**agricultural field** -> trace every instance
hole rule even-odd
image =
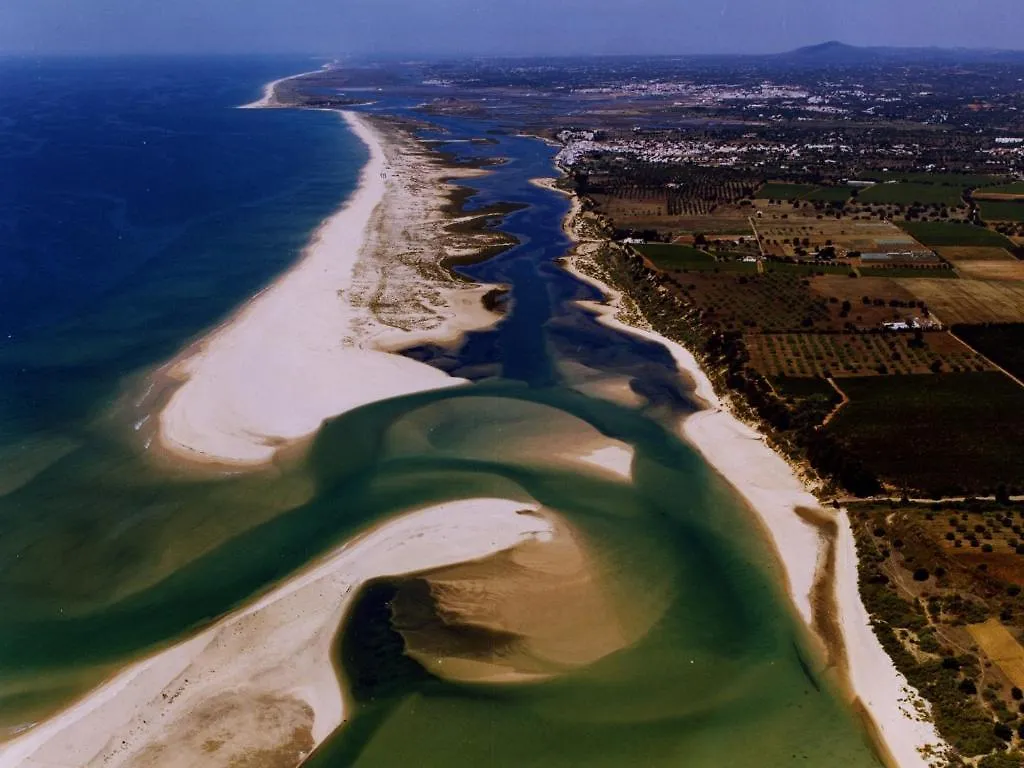
[[[1017,261],[1005,248],[988,246],[943,246],[936,250],[943,258],[952,263],[962,264],[967,262],[976,261],[982,262],[1000,260]]]
[[[1024,389],[1000,372],[973,372],[918,376],[878,376],[841,379],[840,387],[851,400],[826,428],[851,454],[859,458],[873,473],[896,489],[903,487],[935,497],[990,492],[1001,484],[1024,488],[1024,401]]]
[[[998,183],[1006,178],[982,174],[957,173],[901,172],[868,172],[861,175],[861,179],[885,182],[894,181],[922,184],[930,184],[957,187],[962,189],[967,188],[987,187]]]
[[[798,275],[809,277],[820,275],[840,275],[849,276],[851,268],[847,266],[836,264],[824,264],[794,263],[768,260],[764,262],[764,270],[768,273],[778,273]]]
[[[1005,237],[993,231],[967,223],[933,222],[900,222],[899,226],[909,234],[923,244],[930,247],[951,246],[976,246],[1007,247],[1010,243]]]
[[[738,236],[752,236],[753,232],[749,219],[752,213],[752,208],[725,204],[718,205],[705,214],[667,214],[666,196],[633,199],[600,195],[592,195],[597,211],[609,217],[615,227],[624,230],[654,230],[658,232],[675,234],[712,232]]]
[[[839,392],[825,378],[817,377],[805,377],[775,376],[770,378],[770,384],[777,394],[783,398],[798,400],[814,397],[822,398],[833,406],[842,401]]]
[[[1017,281],[991,282],[971,280],[900,279],[898,283],[916,298],[926,303],[935,319],[947,325],[963,324],[1024,322],[1024,282]]]
[[[804,200],[814,202],[844,202],[850,199],[853,190],[849,187],[841,186],[832,187],[769,182],[762,186],[755,195],[758,200],[768,200],[791,201]]]
[[[735,173],[726,173],[718,169],[684,168],[655,165],[637,169],[626,177],[619,168],[612,174],[606,173],[589,177],[586,195],[593,200],[597,210],[611,219],[614,226],[621,229],[671,231],[718,231],[751,234],[746,220],[751,212],[750,199],[759,184],[759,180]]]
[[[707,216],[697,217],[679,216],[672,219],[672,227],[676,232],[705,233],[711,232],[721,235],[752,237],[754,233],[749,220],[749,211],[735,210],[737,211],[717,211],[713,214]]]
[[[990,619],[984,623],[969,625],[967,629],[983,654],[995,663],[1012,684],[1019,688],[1024,686],[1024,649],[1019,642],[998,619]]]
[[[982,219],[986,221],[1001,221],[1024,222],[1024,198],[1020,201],[993,201],[985,200],[979,201],[979,206]]]
[[[1024,196],[1024,180],[1012,183],[986,187],[978,191],[986,194],[997,194],[1017,196]]]
[[[937,205],[956,207],[964,205],[961,188],[952,186],[933,184],[924,184],[908,182],[898,182],[896,183],[882,183],[862,190],[857,199],[862,203],[911,205],[909,204]]]
[[[852,188],[844,186],[838,186],[834,187],[817,187],[801,198],[813,202],[832,202],[843,203],[849,200],[852,194]]]
[[[927,374],[942,371],[951,372],[992,370],[983,358],[945,332],[930,332],[921,334],[919,339],[911,332],[876,332],[853,334],[746,334],[745,339],[751,366],[767,377],[844,377],[895,374]]]
[[[744,275],[693,272],[685,274],[669,273],[670,281],[685,302],[700,311],[703,322],[722,330],[745,331],[795,331],[830,328],[841,324],[836,321],[828,301],[812,294],[800,277],[784,274],[756,274]]]
[[[984,504],[934,505],[927,515],[921,515],[917,521],[929,538],[949,559],[977,573],[977,566],[984,563],[986,575],[1024,587],[1024,517],[1022,509],[1015,510],[989,502]]]
[[[969,345],[1019,379],[1024,380],[1024,324],[991,324],[987,325],[954,326],[952,332]]]
[[[985,247],[943,247],[938,249],[941,256],[954,266],[962,278],[996,281],[1008,280],[1024,281],[1024,262],[1018,260],[1003,248]]]
[[[802,199],[817,188],[812,185],[769,182],[765,184],[756,192],[756,199],[773,200],[793,200]]]
[[[944,279],[957,278],[957,274],[954,270],[944,266],[917,266],[895,265],[893,266],[874,266],[868,267],[860,266],[856,269],[861,277],[901,278],[917,278]]]
[[[856,279],[834,275],[828,275],[811,279],[808,287],[813,294],[827,301],[834,314],[833,330],[846,330],[852,327],[859,330],[875,330],[880,328],[885,321],[910,321],[915,318],[928,319],[927,305],[901,286],[896,280],[884,277],[863,277]],[[847,301],[850,309],[844,313],[845,306]]]
[[[651,243],[632,246],[649,260],[656,268],[667,271],[686,270],[713,270],[718,264],[714,258],[708,253],[686,245]]]
[[[858,251],[864,253],[900,251],[926,251],[913,237],[891,223],[884,221],[862,221],[843,219],[809,217],[782,209],[756,221],[756,228],[765,252],[776,257],[795,257],[797,246],[811,252],[830,245],[834,246],[840,251]]]

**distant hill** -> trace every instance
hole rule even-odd
[[[860,65],[876,63],[946,63],[950,64],[965,63],[1005,62],[1024,63],[1024,51],[989,50],[956,48],[946,49],[942,48],[862,47],[850,45],[837,41],[829,41],[819,44],[805,47],[768,57],[778,62],[792,65],[825,66],[831,65],[842,66]]]

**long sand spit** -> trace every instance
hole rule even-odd
[[[359,187],[343,209],[323,223],[298,264],[251,301],[232,318],[163,370],[165,376],[180,383],[159,415],[158,445],[183,458],[227,464],[257,466],[271,461],[278,449],[314,434],[324,420],[369,403],[396,396],[463,383],[430,366],[385,351],[382,343],[352,341],[368,323],[366,307],[356,307],[347,295],[353,284],[370,223],[387,193],[400,193],[387,180],[389,167],[378,134],[364,117],[346,111],[343,118],[370,150],[370,158],[362,172]],[[450,329],[434,328],[431,335],[441,337],[456,335]],[[479,311],[473,321],[487,323]]]
[[[277,88],[279,84],[306,76],[316,74],[323,71],[326,67],[320,69],[288,76],[275,80],[264,85],[260,99],[255,101],[241,106],[240,109],[255,109],[270,108],[286,106],[279,101],[277,97]]]
[[[240,611],[230,615],[194,637],[127,668],[77,704],[0,748],[0,768],[80,768],[84,766],[167,768],[191,768],[196,765],[275,764],[296,764],[344,720],[345,705],[332,658],[333,642],[342,618],[361,585],[374,578],[416,572],[483,558],[530,543],[540,546],[555,539],[555,520],[532,505],[495,497],[456,501],[413,511],[372,529]]]
[[[826,548],[821,531],[797,510],[809,510],[829,519],[835,515],[823,509],[789,464],[769,446],[765,437],[733,416],[692,353],[683,346],[646,327],[624,323],[619,317],[627,298],[597,278],[580,271],[577,260],[585,257],[588,250],[577,247],[576,255],[567,260],[566,269],[606,294],[606,302],[580,302],[597,313],[604,325],[660,343],[672,356],[679,370],[692,381],[695,393],[707,407],[682,421],[680,432],[741,495],[762,522],[779,556],[791,600],[809,627],[820,625],[813,600]],[[895,667],[875,636],[859,593],[856,549],[848,518],[840,512],[835,550],[834,603],[838,616],[841,647],[838,655],[845,658],[845,683],[871,720],[887,761],[901,768],[929,768],[929,756],[943,749],[943,743],[932,723],[923,715],[928,706]],[[572,234],[577,229],[571,222],[566,230]],[[569,215],[579,216],[579,205]]]

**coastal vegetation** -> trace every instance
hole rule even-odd
[[[850,504],[859,557],[862,596],[882,645],[912,685],[930,702],[932,716],[941,734],[958,752],[950,764],[963,765],[963,758],[988,766],[1020,765],[1024,736],[1024,697],[1021,693],[1024,651],[1019,641],[1024,631],[1024,546],[1020,546],[1024,507],[1019,502],[970,500],[924,504],[888,502]]]

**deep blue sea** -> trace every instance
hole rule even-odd
[[[367,151],[333,113],[235,109],[259,97],[264,82],[317,66],[310,59],[0,59],[0,445],[53,423],[78,420],[104,404],[123,375],[169,357],[191,337],[217,321],[294,260],[316,225],[345,199],[355,185]]]

